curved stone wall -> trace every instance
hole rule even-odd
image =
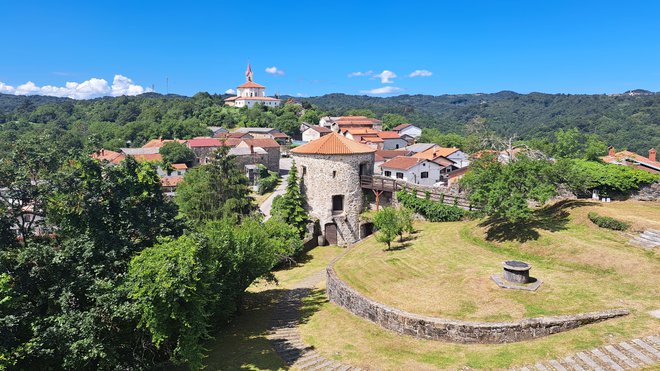
[[[399,333],[425,339],[438,340],[461,343],[509,343],[537,338],[573,329],[584,325],[630,314],[628,310],[617,310],[551,317],[542,317],[522,320],[515,322],[470,322],[429,317],[406,312],[374,301],[362,295],[339,278],[331,264],[327,269],[327,294],[330,300],[358,316],[364,318],[385,328]]]

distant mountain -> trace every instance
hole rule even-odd
[[[614,95],[581,95],[536,93],[522,94],[511,91],[492,93],[458,94],[434,96],[430,95],[404,95],[389,97],[358,96],[338,93],[306,98],[293,98],[299,101],[305,101],[332,115],[341,115],[352,109],[359,108],[371,110],[379,117],[386,113],[396,113],[405,116],[410,122],[423,127],[435,128],[443,132],[462,133],[465,125],[476,117],[483,117],[491,129],[502,135],[517,135],[520,139],[551,138],[557,130],[575,128],[585,133],[595,133],[608,143],[618,148],[627,148],[643,154],[651,147],[660,148],[660,94],[640,89]],[[71,99],[40,96],[19,96],[0,94],[0,123],[15,117],[24,117],[41,122],[57,116],[63,125],[71,121],[74,104],[78,111],[95,113],[90,118],[103,121],[129,122],[138,118],[143,107],[151,105],[150,101],[159,106],[180,107],[186,115],[195,116],[196,102],[214,105],[223,105],[223,99],[230,95],[212,95],[201,92],[192,97],[169,94],[148,93],[133,97],[107,97],[83,101],[76,101]],[[62,105],[65,110],[56,115],[47,110],[36,117],[35,109],[46,104]],[[290,96],[280,96],[284,101]]]

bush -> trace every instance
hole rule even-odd
[[[593,212],[589,212],[588,217],[593,223],[602,228],[604,228],[621,231],[627,230],[631,226],[627,223],[610,217],[605,216],[601,216]]]
[[[455,205],[449,205],[439,202],[432,201],[428,199],[421,199],[417,197],[415,193],[409,193],[405,191],[397,192],[397,198],[402,205],[421,215],[429,221],[436,222],[457,221],[462,219],[467,213],[465,210]]]
[[[261,195],[269,192],[274,190],[278,183],[280,178],[278,172],[268,172],[268,176],[260,178],[258,182],[257,192]]]

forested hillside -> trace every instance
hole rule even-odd
[[[58,138],[76,146],[91,145],[115,148],[131,143],[137,145],[155,137],[182,138],[208,134],[205,126],[273,126],[292,135],[301,121],[316,122],[321,114],[340,115],[351,112],[372,112],[375,117],[382,118],[386,113],[402,115],[411,123],[448,132],[463,134],[465,124],[478,117],[483,118],[490,129],[501,135],[510,136],[515,134],[521,139],[549,139],[560,129],[578,128],[582,133],[595,134],[606,143],[620,149],[626,148],[644,154],[651,147],[660,147],[660,94],[645,93],[631,96],[544,94],[540,93],[520,94],[508,90],[492,94],[469,94],[436,96],[422,95],[404,95],[386,98],[333,94],[303,99],[306,109],[302,117],[299,108],[248,111],[225,107],[222,100],[227,96],[199,93],[192,97],[151,93],[133,97],[103,98],[85,101],[37,96],[21,97],[0,94],[0,148],[3,141],[28,132],[54,132]]]

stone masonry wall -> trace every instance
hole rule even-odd
[[[470,322],[429,317],[406,312],[369,299],[359,293],[340,279],[331,264],[327,269],[327,295],[331,301],[343,307],[354,314],[377,324],[384,328],[403,334],[423,339],[437,340],[460,343],[508,343],[522,341],[541,337],[573,329],[584,325],[630,314],[627,310],[617,310],[551,317],[544,317],[528,319],[515,322]]]
[[[321,155],[293,154],[298,173],[302,180],[303,193],[306,199],[308,210],[311,216],[319,220],[321,230],[324,234],[326,224],[333,223],[337,225],[337,245],[350,245],[360,240],[360,214],[363,210],[364,204],[364,198],[360,182],[360,164],[364,164],[366,171],[373,171],[374,153],[365,154],[337,155]],[[343,213],[332,214],[332,195],[344,195]]]
[[[630,198],[643,201],[660,201],[660,181],[657,181],[651,184],[643,186],[637,191],[632,194]]]

